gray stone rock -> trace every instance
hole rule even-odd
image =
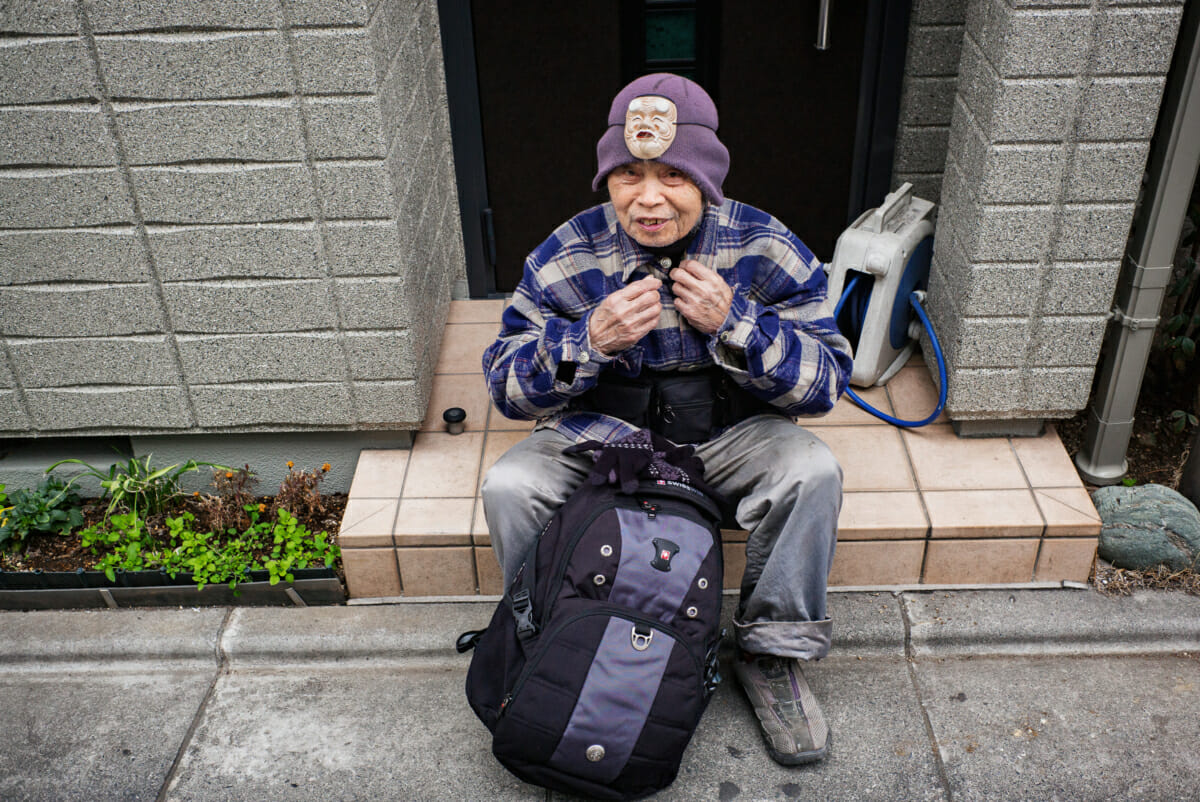
[[[1200,567],[1200,510],[1182,495],[1161,485],[1149,484],[1135,487],[1113,486],[1099,489],[1093,495],[1093,501],[1102,520],[1099,548],[1100,556],[1118,568],[1147,569],[1162,565],[1175,570]]]

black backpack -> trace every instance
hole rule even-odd
[[[475,648],[465,685],[469,704],[493,735],[493,753],[516,777],[548,788],[606,799],[633,799],[661,790],[675,779],[685,749],[720,678],[717,669],[723,572],[719,498],[702,482],[702,465],[692,451],[644,431],[613,444],[586,443],[566,451],[597,451],[590,479],[571,495],[545,527],[485,629],[459,637],[459,652]]]

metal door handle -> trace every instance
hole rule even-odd
[[[824,51],[829,49],[829,6],[830,0],[820,0],[817,28],[817,37],[815,45],[816,49],[820,51]]]

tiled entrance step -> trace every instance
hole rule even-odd
[[[902,430],[881,422],[844,399],[830,415],[802,422],[828,444],[843,465],[845,492],[831,586],[870,586],[1015,583],[1087,579],[1097,544],[1100,519],[1053,427],[1040,438],[959,439],[945,418],[919,430]],[[488,594],[502,593],[499,569],[491,549],[478,492],[482,476],[506,449],[529,433],[532,423],[507,420],[491,407],[482,378],[481,354],[498,332],[502,301],[457,301],[452,304],[426,422],[409,450],[365,450],[360,456],[340,536],[350,595],[354,598]],[[886,386],[861,393],[872,405],[905,418],[923,417],[936,405],[936,391],[924,364],[915,363],[901,370]],[[737,588],[744,565],[744,532],[726,532],[726,586]],[[453,405],[468,412],[464,434],[445,434],[440,413]]]

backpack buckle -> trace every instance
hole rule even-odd
[[[537,627],[533,620],[531,603],[529,590],[526,588],[513,595],[511,599],[511,605],[516,620],[518,636],[523,639],[531,637],[537,633]]]
[[[638,651],[644,651],[649,648],[652,640],[653,630],[636,624],[632,629],[631,634],[631,639],[633,648]]]

